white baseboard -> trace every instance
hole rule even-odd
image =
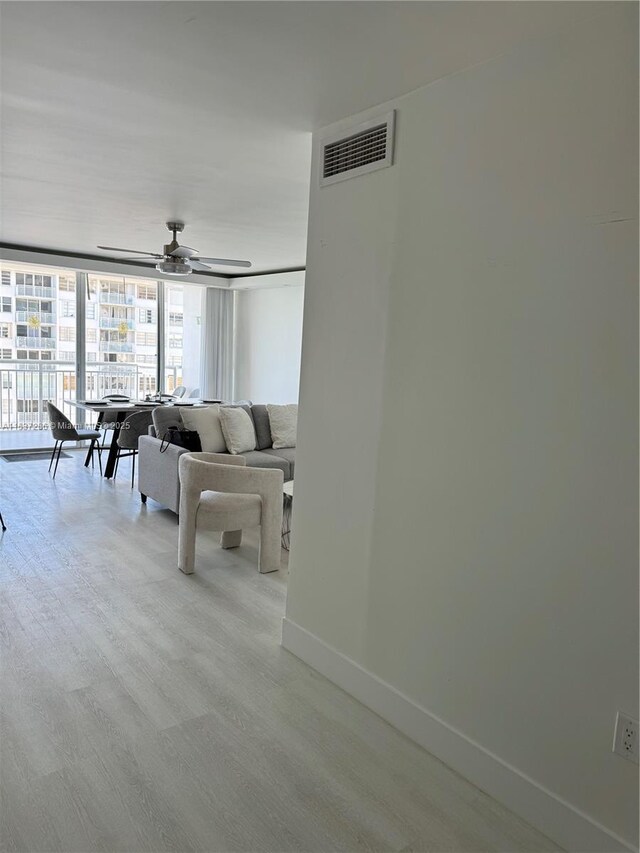
[[[538,829],[566,850],[578,853],[619,853],[636,850],[633,846],[521,772],[467,737],[355,662],[290,620],[284,618],[281,645],[371,709],[421,746]]]

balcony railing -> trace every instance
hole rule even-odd
[[[135,297],[133,295],[110,292],[111,291],[99,291],[99,299],[100,303],[133,305]]]
[[[15,338],[16,344],[16,348],[24,349],[55,349],[57,342],[55,338],[45,337],[40,336],[28,337],[19,336]]]
[[[28,322],[30,317],[37,317],[41,324],[52,324],[56,323],[56,313],[33,311],[16,311],[15,316],[16,322]]]
[[[135,321],[132,319],[120,319],[100,317],[99,320],[99,324],[100,328],[109,329],[118,329],[124,325],[126,326],[127,330],[133,331],[135,327]]]
[[[23,430],[25,434],[24,447],[29,446],[28,430],[48,427],[48,417],[45,404],[48,399],[68,414],[74,423],[82,421],[82,413],[65,406],[64,399],[77,399],[77,388],[75,366],[56,361],[30,361],[12,360],[0,362],[0,448],[2,444],[2,430]],[[156,365],[143,366],[133,365],[86,363],[86,386],[82,399],[99,399],[110,394],[121,394],[137,399],[156,391]],[[165,368],[163,390],[170,391],[182,382],[182,370],[178,366]]]
[[[130,342],[104,341],[99,341],[99,350],[102,352],[114,352],[112,353],[121,352],[132,353],[134,348],[134,344]]]
[[[44,286],[32,285],[16,284],[16,296],[30,296],[51,299],[56,295],[56,289],[52,286]]]

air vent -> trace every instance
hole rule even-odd
[[[11,283],[11,275],[10,271],[7,271],[3,270],[2,273],[2,284],[5,285],[10,285]]]
[[[320,185],[324,186],[393,165],[394,110],[387,114],[321,140],[322,161]]]

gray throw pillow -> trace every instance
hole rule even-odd
[[[258,450],[264,450],[272,447],[273,440],[271,434],[269,416],[267,406],[263,404],[254,404],[251,408],[254,423],[255,427],[257,444],[256,445]]]

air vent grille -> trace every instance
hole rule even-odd
[[[394,111],[386,115],[360,125],[345,132],[322,140],[322,169],[320,182],[322,186],[392,165],[393,145]]]
[[[367,164],[383,160],[386,155],[387,130],[385,125],[380,125],[370,131],[365,131],[327,146],[324,152],[324,164],[323,177],[327,178]]]
[[[11,281],[11,276],[10,271],[7,271],[3,270],[2,273],[2,284],[5,285],[10,285]]]

